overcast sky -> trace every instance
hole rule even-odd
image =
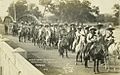
[[[101,14],[102,13],[107,13],[112,14],[113,12],[112,8],[114,4],[119,3],[120,1],[118,0],[89,0],[92,4],[93,5],[99,6]],[[0,17],[3,17],[7,15],[7,11],[6,13],[8,7],[9,7],[10,4],[13,0],[0,0]],[[37,0],[26,0],[30,3],[34,3],[38,4],[39,1]],[[15,0],[16,1],[18,0]]]
[[[119,0],[89,0],[91,1],[93,5],[95,5],[99,6],[101,14],[102,13],[111,13],[109,14],[113,13],[113,10],[112,9],[114,4],[120,3],[119,2]]]

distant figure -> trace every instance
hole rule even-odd
[[[5,25],[5,34],[8,34],[8,27],[9,26]]]

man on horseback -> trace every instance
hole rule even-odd
[[[110,60],[109,55],[110,57],[109,51],[109,47],[113,44],[115,43],[114,36],[113,37],[113,32],[114,28],[111,26],[109,26],[106,30],[104,41],[105,41],[104,45],[106,50],[105,49],[106,52],[105,57],[105,61],[107,64],[107,60]],[[106,67],[106,66],[105,65],[105,67]]]
[[[95,34],[97,33],[95,33],[96,29],[95,27],[91,27],[90,30],[90,32],[87,37],[87,44],[88,42],[87,46],[88,48],[86,50],[86,54],[84,60],[85,58],[85,67],[88,67],[88,61],[90,58],[91,57],[94,62],[94,69],[93,69],[95,73],[99,73],[99,62],[104,59],[105,55],[105,47],[102,40],[103,40],[102,37],[103,36],[99,33]],[[98,30],[99,32],[99,29]]]
[[[75,34],[76,30],[74,28],[75,24],[71,24],[69,28],[68,34],[68,38],[70,47],[70,50],[72,50],[73,43],[75,38]]]
[[[80,32],[82,28],[81,27],[77,28],[77,31],[75,33],[75,37],[72,48],[73,52],[75,52],[75,48],[78,43],[80,39],[80,34],[81,36]]]
[[[67,30],[63,27],[61,27],[60,32],[59,38],[58,47],[59,54],[63,57],[64,57],[64,52],[66,52],[66,57],[68,57],[69,43],[68,38],[68,34]]]
[[[97,38],[96,35],[95,30],[96,32],[96,28],[94,27],[92,27],[89,29],[90,31],[87,36],[87,45],[84,51],[85,55],[84,54],[85,65],[86,69],[88,66],[88,60],[90,60],[89,52],[92,45],[93,45]]]
[[[12,33],[13,31],[13,36],[19,35],[18,34],[18,26],[16,22],[13,22]]]
[[[77,63],[79,60],[78,61],[79,55],[81,60],[80,60],[82,63],[83,53],[85,45],[85,35],[84,28],[82,28],[80,32],[80,38],[78,42],[78,44],[77,44],[75,49],[77,53],[76,58],[76,65]]]
[[[50,41],[52,33],[50,26],[50,24],[48,24],[45,26],[46,34],[46,44],[47,46],[51,46]]]
[[[112,44],[114,43],[114,39],[113,32],[114,28],[110,26],[106,29],[106,31],[105,40],[107,48]]]

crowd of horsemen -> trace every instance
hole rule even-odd
[[[24,42],[31,41],[34,45],[38,45],[38,46],[43,48],[46,49],[46,47],[57,47],[59,55],[62,57],[67,56],[65,57],[69,58],[68,53],[69,52],[76,53],[76,65],[79,62],[83,62],[84,59],[86,69],[88,66],[88,61],[92,59],[94,62],[94,66],[95,66],[97,62],[97,72],[99,72],[98,68],[99,60],[101,64],[105,63],[105,58],[109,55],[109,51],[108,49],[111,45],[115,43],[115,40],[113,34],[113,30],[115,30],[116,29],[111,26],[113,25],[104,26],[106,25],[101,24],[97,24],[93,26],[87,25],[77,25],[73,23],[71,24],[66,23],[60,24],[53,24],[47,23],[49,24],[43,24],[35,25],[31,23],[31,25],[21,22],[20,24],[14,23],[13,27],[12,28],[13,36],[16,36],[16,34],[19,38],[19,42]],[[95,73],[95,69],[94,67],[94,71]]]

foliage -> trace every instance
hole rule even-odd
[[[35,15],[37,18],[42,17],[42,15],[41,12],[39,10],[39,8],[35,4],[31,4],[29,5],[29,8],[28,7],[26,0],[19,0],[15,3],[15,9],[14,9],[14,3],[11,4],[10,7],[8,8],[8,11],[10,16],[14,17],[14,14],[16,14],[16,18],[19,19],[20,17],[23,16],[24,14],[32,14]],[[16,11],[16,13],[14,13],[14,10]],[[28,10],[28,9],[30,9]]]
[[[96,21],[96,17],[99,13],[99,7],[94,6],[92,7],[90,2],[86,0],[85,0],[82,2],[80,2],[80,0],[69,1],[65,0],[67,1],[60,1],[58,5],[55,4],[51,2],[51,3],[45,5],[48,5],[48,10],[52,13],[56,15],[58,18],[59,16],[59,20],[70,22],[74,21],[75,22],[82,22],[80,23],[87,22],[92,22]]]
[[[16,18],[18,19],[19,18],[23,15],[24,15],[24,14],[27,10],[27,4],[26,0],[19,0],[14,4],[13,2],[8,9],[9,15],[13,17],[15,16],[13,15],[16,14]],[[14,10],[14,8],[15,8],[15,9]],[[14,12],[15,10],[15,13]]]
[[[113,6],[114,10],[114,17],[115,15],[114,20],[114,24],[117,25],[119,24],[119,11],[120,13],[119,9],[120,5],[118,4],[116,4]]]

